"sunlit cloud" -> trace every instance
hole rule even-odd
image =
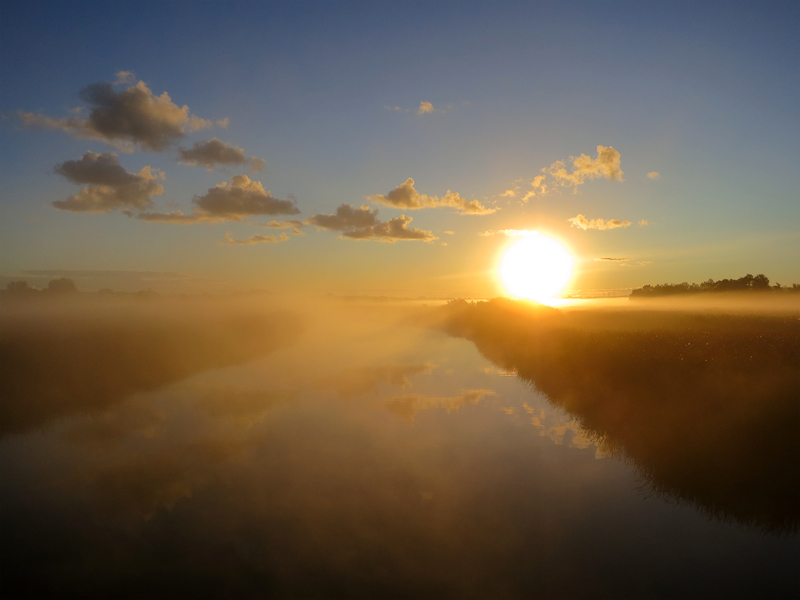
[[[116,78],[114,84],[117,85],[128,84],[132,84],[136,82],[136,79],[134,73],[130,71],[120,71],[116,73]]]
[[[660,173],[656,171],[652,171],[652,172],[647,173],[647,177],[653,180],[657,180],[661,178],[661,177]]]
[[[563,161],[557,161],[548,169],[548,173],[554,177],[561,185],[570,186],[582,185],[587,179],[604,178],[611,180],[623,181],[623,173],[620,167],[620,153],[612,147],[597,145],[597,156],[593,158],[585,154],[575,157],[571,157],[573,171],[568,171]]]
[[[180,210],[165,213],[157,212],[141,212],[137,214],[130,210],[126,210],[122,212],[130,217],[149,222],[180,224],[192,224],[204,222],[212,223],[213,222],[222,222],[226,219],[220,218],[211,218],[205,215],[194,213],[187,214]]]
[[[494,213],[497,209],[484,207],[478,200],[467,201],[456,192],[449,191],[442,197],[420,194],[414,187],[415,181],[409,177],[406,181],[384,195],[383,194],[371,195],[367,197],[371,201],[394,208],[414,210],[428,208],[451,207],[456,208],[460,214],[483,215]]]
[[[253,245],[265,243],[274,243],[288,241],[290,238],[284,231],[278,236],[256,234],[244,239],[237,239],[233,238],[231,232],[226,232],[224,245]]]
[[[252,223],[270,229],[292,229],[292,232],[296,235],[305,235],[305,232],[301,231],[301,228],[306,224],[301,221],[294,219],[284,219],[280,221],[272,220],[265,224],[263,223]]]
[[[604,230],[629,227],[632,223],[629,221],[625,221],[617,219],[612,219],[607,221],[603,219],[595,219],[589,220],[582,214],[580,214],[575,217],[568,219],[572,227],[576,227],[583,230],[593,229],[600,230]]]
[[[614,148],[597,145],[597,154],[594,158],[585,154],[570,157],[571,169],[567,166],[567,162],[562,160],[556,161],[549,166],[541,169],[541,174],[534,177],[530,184],[532,188],[523,194],[521,201],[526,202],[537,196],[544,196],[560,188],[571,188],[574,194],[578,192],[578,187],[590,180],[600,178],[623,182],[623,172],[620,167],[621,157],[620,153]]]
[[[455,232],[450,230],[446,230],[442,233],[449,235],[455,235]]]
[[[76,184],[89,184],[77,193],[64,200],[55,201],[51,204],[57,209],[78,212],[102,213],[120,209],[144,209],[152,205],[152,197],[163,194],[165,188],[157,181],[163,178],[163,174],[146,165],[137,173],[129,173],[120,165],[118,156],[113,153],[99,153],[87,152],[78,160],[66,161],[56,166],[54,171]]]
[[[504,235],[507,237],[526,237],[531,236],[538,235],[538,232],[530,230],[506,229],[502,229],[500,230],[487,230],[479,233],[478,235],[483,237],[487,237],[497,235]]]
[[[250,164],[254,172],[262,170],[265,165],[265,161],[257,157],[246,158],[243,149],[223,142],[215,137],[207,141],[195,142],[190,149],[179,148],[178,153],[182,163],[191,166],[201,166],[210,171],[219,166],[234,166]]]
[[[240,220],[248,216],[271,215],[287,215],[296,214],[300,212],[294,202],[288,199],[280,199],[273,197],[269,191],[265,191],[260,181],[251,180],[247,175],[233,175],[230,183],[224,182],[208,190],[206,194],[195,197],[193,201],[202,212],[209,216],[223,217],[228,220]]]
[[[432,103],[427,101],[421,101],[416,113],[418,115],[422,115],[432,113],[435,111],[434,107]]]
[[[134,82],[135,78],[131,72],[120,71],[115,83],[102,82],[89,85],[80,92],[80,97],[88,105],[89,115],[85,119],[78,116],[55,118],[19,110],[18,115],[27,126],[61,130],[79,139],[95,139],[106,143],[126,152],[130,152],[137,148],[144,150],[163,151],[190,132],[211,127],[213,122],[190,113],[188,106],[179,106],[174,103],[166,91],[157,97],[143,81]],[[129,86],[120,91],[114,91],[115,84]]]
[[[166,213],[156,212],[141,212],[135,215],[137,219],[152,222],[179,224],[212,223],[227,221],[241,221],[248,217],[298,214],[300,211],[292,200],[286,198],[280,199],[273,197],[269,191],[265,191],[260,181],[251,180],[247,175],[236,175],[231,178],[231,183],[223,182],[208,190],[206,194],[194,197],[195,209],[188,214],[178,210]],[[132,211],[123,211],[129,216],[134,216]],[[300,221],[291,221],[292,224]]]
[[[626,257],[624,258],[604,257],[600,257],[602,258],[596,258],[593,260],[598,261],[627,261],[630,259]]]
[[[651,224],[652,224],[652,222],[645,219],[642,219],[638,221],[639,226],[647,226]]]
[[[340,237],[358,240],[376,239],[391,243],[398,241],[423,241],[428,242],[438,239],[431,231],[409,228],[408,225],[413,219],[404,215],[384,222],[377,219],[378,209],[370,210],[366,204],[355,210],[351,205],[343,204],[337,208],[336,214],[318,214],[309,218],[308,222],[318,228],[338,231],[342,232]]]
[[[516,197],[517,193],[519,189],[519,185],[517,187],[509,189],[498,195],[501,197],[507,197],[511,198]]]

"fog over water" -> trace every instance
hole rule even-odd
[[[16,597],[436,597],[584,598],[789,597],[800,593],[795,567],[798,554],[798,426],[800,313],[786,307],[765,312],[639,308],[628,301],[556,309],[506,301],[426,307],[423,303],[290,299],[262,297],[103,302],[78,299],[4,306],[0,318],[3,399],[0,423],[0,521],[3,533],[3,588]]]

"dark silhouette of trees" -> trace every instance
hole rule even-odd
[[[800,286],[795,284],[790,288],[784,287],[778,283],[774,286],[770,286],[770,279],[763,274],[754,275],[748,274],[738,279],[724,279],[716,281],[709,279],[699,284],[684,282],[677,284],[668,284],[646,285],[641,288],[632,291],[631,298],[640,298],[670,296],[681,294],[689,294],[727,292],[800,292]]]
[[[61,277],[62,278],[51,280],[48,284],[47,292],[55,294],[68,294],[77,292],[77,288],[74,281],[70,279]]]
[[[14,281],[8,283],[6,287],[7,293],[15,295],[30,295],[38,292],[39,291],[29,285],[27,281]]]

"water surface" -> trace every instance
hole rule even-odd
[[[52,400],[51,418],[42,418],[42,397],[26,426],[4,431],[0,444],[2,472],[3,587],[18,596],[144,597],[509,597],[513,598],[786,597],[798,595],[798,537],[791,531],[770,531],[711,514],[682,499],[655,489],[633,462],[614,452],[577,419],[507,367],[487,360],[471,341],[411,323],[393,307],[352,305],[305,311],[294,326],[277,331],[270,343],[227,364],[197,362],[180,376],[111,394],[102,402]]]

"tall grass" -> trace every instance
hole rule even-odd
[[[577,418],[610,451],[631,461],[654,492],[694,505],[711,517],[784,533],[797,533],[800,506],[800,320],[797,315],[731,314],[653,311],[586,311],[564,312],[532,303],[500,299],[472,304],[458,300],[440,309],[439,326],[451,334],[472,340],[482,354],[504,369],[512,369]]]

